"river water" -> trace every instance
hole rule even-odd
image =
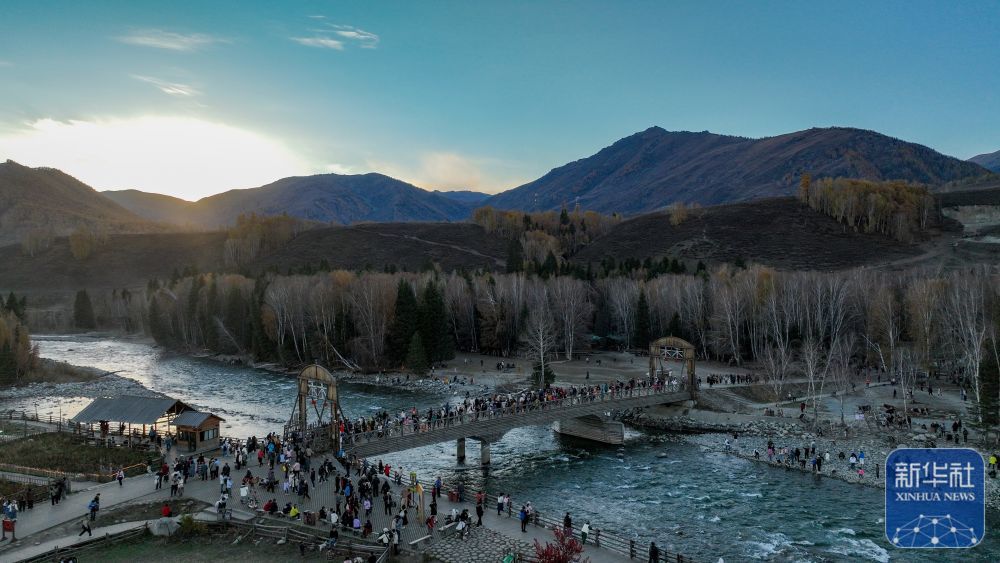
[[[985,542],[974,550],[954,553],[894,550],[883,535],[883,491],[770,467],[711,451],[670,435],[628,432],[624,450],[556,435],[547,427],[530,427],[513,430],[492,446],[492,466],[487,475],[477,467],[456,465],[453,442],[387,455],[385,461],[415,471],[429,481],[439,474],[446,483],[463,482],[469,492],[484,486],[492,493],[508,491],[516,502],[530,501],[541,511],[557,516],[568,510],[579,525],[588,519],[596,527],[636,536],[642,546],[650,540],[703,561],[777,560],[781,561],[1000,561],[1000,516],[990,512]],[[146,387],[226,417],[223,434],[242,437],[276,431],[288,420],[295,393],[294,380],[274,373],[169,354],[141,342],[73,337],[39,337],[41,356],[116,372],[142,383]],[[435,406],[457,398],[443,394],[404,392],[369,386],[341,385],[341,406],[350,417],[380,410]],[[90,401],[67,396],[5,400],[0,407],[35,410],[41,414],[73,415]],[[470,463],[479,458],[474,440],[467,446]]]

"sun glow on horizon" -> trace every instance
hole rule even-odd
[[[282,144],[252,131],[196,118],[163,116],[144,116],[133,118],[118,118],[62,121],[42,119],[27,124],[26,128],[0,135],[0,159],[11,159],[27,166],[43,166],[57,168],[99,190],[131,188],[193,200],[229,189],[256,187],[284,177],[312,173],[314,168]]]

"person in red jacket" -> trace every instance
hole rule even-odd
[[[164,503],[161,509],[161,515],[164,517],[171,517],[172,515],[172,510],[168,503]]]

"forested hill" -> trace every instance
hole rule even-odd
[[[106,198],[87,185],[61,171],[49,168],[30,168],[9,160],[0,164],[0,246],[24,242],[29,245],[45,246],[54,237],[67,235],[78,229],[108,233],[130,233],[160,231],[164,229]]]
[[[1000,150],[995,152],[978,155],[968,160],[970,161],[984,167],[994,172],[1000,173]]]
[[[927,147],[886,136],[876,132],[850,128],[816,128],[768,138],[753,139],[702,132],[669,132],[659,127],[653,127],[623,139],[591,156],[556,168],[537,180],[490,198],[486,203],[502,209],[542,210],[579,205],[583,208],[604,213],[636,214],[656,210],[675,202],[715,204],[794,194],[801,174],[810,173],[814,178],[839,177],[878,180],[903,180],[931,185],[990,174],[977,164],[943,155]]]
[[[384,175],[371,173],[355,175],[326,174],[285,178],[257,188],[231,190],[193,202],[131,190],[105,193],[109,197],[145,217],[206,228],[217,228],[233,225],[239,215],[252,213],[266,216],[286,214],[290,216],[324,223],[345,224],[366,221],[386,222],[411,221],[457,221],[466,219],[476,198],[459,199],[428,191]]]

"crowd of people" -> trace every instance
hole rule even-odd
[[[341,421],[339,429],[344,444],[351,444],[389,436],[421,432],[477,420],[524,413],[529,411],[571,404],[576,404],[681,390],[682,386],[677,379],[655,375],[651,378],[637,378],[593,385],[560,387],[554,386],[511,393],[495,393],[474,397],[469,392],[459,405],[448,403],[437,409],[430,408],[420,412],[416,407],[393,414],[383,411],[369,417]]]

